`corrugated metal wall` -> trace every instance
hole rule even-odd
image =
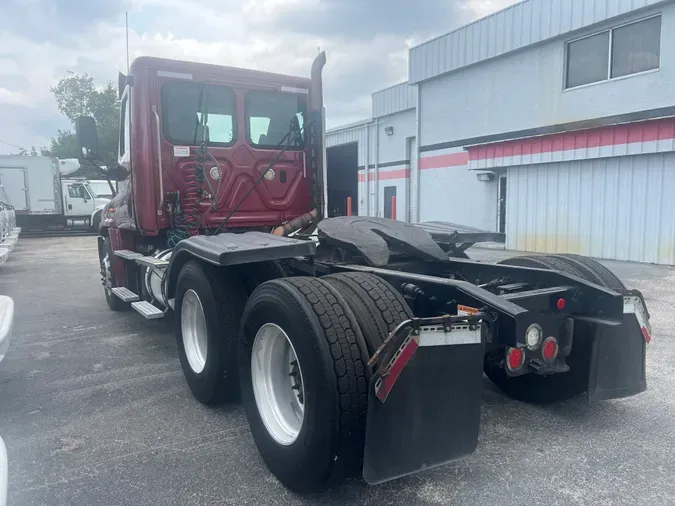
[[[563,91],[565,68],[565,39],[559,39],[528,48],[490,61],[420,83],[421,121],[421,146],[504,133],[632,113],[673,106],[673,91],[675,87],[675,3],[662,8],[661,70]],[[629,19],[641,19],[647,12],[633,14]]]
[[[347,127],[337,130],[328,131],[326,135],[326,148],[357,142],[359,146],[358,164],[360,167],[366,165],[366,152],[363,150],[366,145],[366,123],[362,123],[356,125]]]
[[[358,160],[359,172],[358,195],[358,215],[384,216],[384,186],[397,186],[397,219],[406,220],[409,214],[408,209],[410,156],[407,151],[407,139],[416,135],[416,119],[414,110],[406,109],[371,121],[345,127],[327,132],[326,144],[328,148],[355,142],[358,143]],[[392,135],[387,135],[385,129],[392,126]]]
[[[561,36],[622,15],[632,11],[668,2],[672,0],[524,0],[503,10],[415,47],[410,50],[409,79],[411,84],[427,79],[555,37]]]
[[[380,117],[415,108],[417,99],[417,87],[409,84],[406,82],[376,92],[371,95],[372,105],[372,113],[373,117]]]
[[[420,162],[420,194],[419,211],[420,221],[447,221],[493,231],[497,231],[497,212],[498,184],[495,180],[487,182],[479,181],[476,172],[468,169],[468,154],[461,148],[449,149],[423,153]]]
[[[563,162],[509,168],[507,174],[507,249],[541,252],[570,252],[600,258],[667,264],[675,264],[675,201],[671,194],[675,184],[675,152],[581,161]]]
[[[471,170],[488,170],[497,168],[565,161],[582,160],[675,151],[675,117],[624,124],[534,137],[484,145],[477,145],[469,148],[470,166]]]

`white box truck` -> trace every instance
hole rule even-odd
[[[0,183],[4,188],[14,209],[16,216],[16,225],[25,231],[78,230],[98,230],[102,208],[111,200],[97,197],[97,193],[91,189],[86,179],[70,179],[65,177],[77,171],[80,165],[76,159],[59,160],[50,157],[34,156],[0,156]]]

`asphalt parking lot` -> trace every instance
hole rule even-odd
[[[179,367],[173,333],[166,321],[146,322],[134,312],[114,313],[107,308],[100,283],[95,237],[21,239],[7,263],[0,268],[0,293],[12,296],[16,304],[15,325],[9,352],[0,366],[0,433],[6,441],[10,462],[9,505],[94,505],[347,504],[497,504],[501,505],[548,504],[675,504],[675,349],[675,268],[613,262],[606,263],[630,286],[642,289],[648,303],[655,337],[648,349],[648,392],[629,399],[588,405],[582,398],[552,407],[534,407],[508,400],[485,381],[480,439],[476,453],[461,461],[377,487],[355,480],[320,494],[302,498],[287,491],[269,473],[256,452],[242,407],[232,404],[211,410],[192,399]],[[473,257],[492,261],[510,255],[501,250],[474,250]]]

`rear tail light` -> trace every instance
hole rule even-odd
[[[563,311],[566,306],[566,302],[564,298],[559,298],[557,301],[556,306],[558,310]]]
[[[554,360],[557,356],[559,348],[557,341],[555,337],[548,337],[544,342],[542,349],[542,355],[545,360],[550,362]]]
[[[523,350],[516,348],[509,348],[507,352],[506,360],[507,366],[510,371],[516,371],[520,369],[524,365],[525,359],[525,354]]]

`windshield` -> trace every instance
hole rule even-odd
[[[276,148],[281,144],[285,144],[285,137],[289,131],[293,117],[297,118],[300,129],[300,134],[292,138],[291,147],[304,147],[304,96],[293,94],[269,91],[249,91],[246,95],[246,118],[247,134],[249,141],[253,146],[265,148]]]
[[[112,198],[112,192],[106,180],[102,182],[89,182],[87,187],[92,195],[96,198]]]

